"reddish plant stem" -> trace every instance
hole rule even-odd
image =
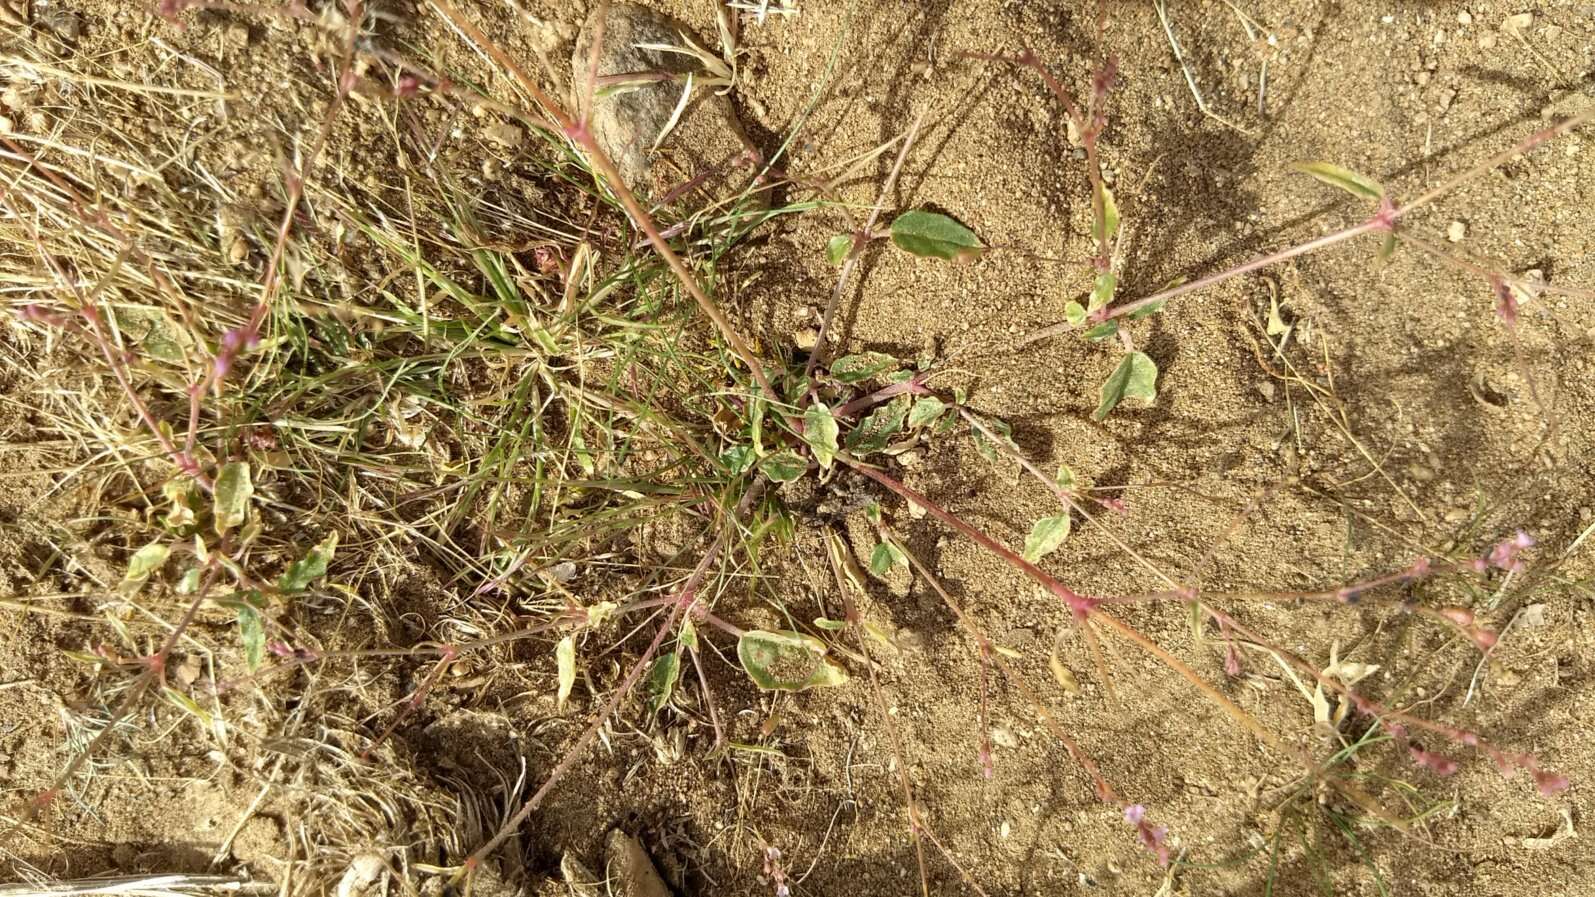
[[[833,414],[839,418],[849,418],[897,396],[906,394],[917,395],[927,395],[930,391],[923,386],[930,376],[930,371],[922,371],[903,381],[894,383],[846,403],[836,409]]]
[[[1096,601],[1079,595],[1001,543],[942,508],[934,502],[891,477],[845,452],[837,452],[836,459],[909,501],[927,510],[930,514],[1010,564],[1064,602],[1077,618],[1087,615],[1095,605]]]

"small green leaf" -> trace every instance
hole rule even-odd
[[[838,381],[849,384],[857,383],[899,367],[901,363],[894,357],[888,354],[879,352],[867,352],[836,358],[829,366],[830,374]]]
[[[1070,300],[1066,305],[1064,310],[1066,318],[1070,325],[1078,327],[1082,325],[1086,322],[1088,315],[1087,309],[1077,301]]]
[[[933,422],[946,411],[947,405],[939,398],[932,395],[918,397],[907,417],[907,427],[912,428],[917,428]]]
[[[1099,242],[1112,241],[1118,229],[1120,221],[1120,215],[1112,191],[1104,185],[1099,185],[1102,199],[1103,213],[1102,218],[1094,223],[1093,228],[1094,235]]]
[[[1076,476],[1072,469],[1066,465],[1060,465],[1055,481],[1059,488],[1068,491],[1073,491],[1077,480]]]
[[[962,262],[976,260],[984,250],[984,246],[974,233],[950,217],[937,213],[915,210],[900,214],[891,225],[891,238],[896,246],[916,256],[933,257]]]
[[[848,449],[858,455],[864,455],[884,449],[895,435],[901,431],[909,410],[910,396],[899,396],[869,414],[851,430],[846,441]]]
[[[1155,385],[1158,371],[1154,362],[1145,353],[1133,352],[1127,355],[1100,388],[1100,403],[1093,416],[1094,420],[1102,421],[1125,396],[1150,400],[1155,399],[1156,391]]]
[[[1397,241],[1394,231],[1388,233],[1382,243],[1377,255],[1379,261],[1386,261],[1392,256],[1397,246]]]
[[[834,266],[839,266],[844,263],[852,249],[853,239],[851,235],[845,234],[840,234],[830,238],[826,245],[825,254],[829,263]]]
[[[1033,564],[1057,549],[1069,535],[1071,524],[1069,513],[1040,519],[1034,525],[1026,539],[1023,551],[1023,558]]]
[[[263,618],[256,608],[247,603],[241,603],[236,607],[238,625],[248,667],[252,671],[258,669],[264,659],[265,635]]]
[[[279,589],[286,593],[295,593],[307,589],[316,581],[325,576],[338,543],[338,533],[334,531],[328,534],[326,538],[309,550],[303,558],[290,564],[279,580]]]
[[[1093,326],[1082,335],[1084,339],[1094,342],[1099,342],[1116,336],[1119,330],[1119,325],[1117,319],[1112,319]]]
[[[1086,312],[1094,312],[1109,305],[1112,301],[1116,292],[1117,280],[1115,275],[1111,272],[1101,272],[1096,276]]]
[[[971,435],[978,452],[989,461],[997,462],[999,455],[997,447],[979,428],[972,428]],[[987,427],[997,433],[1010,449],[1017,451],[1018,447],[1013,441],[1011,435],[1012,431],[1011,426],[1004,421],[994,418],[982,418],[982,422]]]
[[[223,466],[214,484],[214,525],[218,534],[224,534],[245,521],[248,505],[253,493],[249,464],[245,462],[229,462]]]
[[[844,621],[836,620],[825,618],[816,618],[813,622],[816,628],[828,631],[839,631],[845,629],[848,624]]]
[[[680,672],[680,657],[678,652],[672,651],[657,657],[646,678],[646,689],[648,696],[648,705],[650,712],[657,713],[669,700],[676,686]]]
[[[576,659],[574,635],[567,635],[557,643],[555,651],[558,678],[557,709],[563,710],[573,689],[576,673]]]
[[[760,688],[767,690],[800,691],[815,687],[838,686],[849,681],[846,671],[826,656],[827,648],[819,639],[793,631],[770,631],[750,630],[739,637],[737,651],[739,660],[752,681]]]
[[[832,466],[838,447],[839,425],[830,409],[822,403],[814,403],[805,412],[803,437],[812,450],[815,459],[823,469],[827,470]]]
[[[1138,320],[1148,317],[1161,311],[1166,304],[1167,300],[1165,299],[1137,309],[1128,315],[1131,319]]]
[[[680,635],[679,641],[683,648],[693,652],[697,652],[699,643],[695,624],[689,619],[683,625]]]
[[[177,594],[187,596],[197,593],[201,580],[201,568],[195,567],[185,572],[174,587]]]
[[[732,475],[739,475],[747,471],[752,465],[755,459],[755,455],[751,446],[743,445],[735,445],[727,448],[722,452],[720,458]]]
[[[792,482],[804,475],[808,468],[808,461],[794,451],[786,450],[766,456],[760,464],[760,470],[771,480],[778,483]]]
[[[618,610],[618,605],[612,601],[601,601],[587,607],[587,625],[592,628],[600,627]]]
[[[883,577],[895,566],[908,566],[908,560],[901,548],[889,540],[876,544],[871,554],[868,565],[870,572],[877,577]]]
[[[1385,194],[1385,189],[1376,181],[1361,174],[1332,163],[1319,161],[1317,162],[1295,163],[1292,167],[1298,171],[1308,174],[1330,185],[1365,199],[1380,200]]]
[[[136,594],[143,586],[150,576],[159,571],[170,556],[170,546],[159,542],[151,542],[138,550],[131,558],[126,572],[119,586],[120,591],[128,595]]]

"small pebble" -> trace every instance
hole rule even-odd
[[[1455,243],[1461,242],[1466,237],[1467,231],[1467,227],[1465,223],[1460,221],[1453,221],[1447,228],[1447,237],[1450,242]]]
[[[818,345],[819,337],[819,328],[811,326],[805,326],[794,333],[793,340],[794,344],[799,350],[808,351],[813,349]]]
[[[1508,33],[1520,33],[1532,25],[1534,17],[1532,12],[1524,12],[1507,17],[1502,23],[1501,30]]]
[[[1479,36],[1478,43],[1480,48],[1486,50],[1493,49],[1497,44],[1498,38],[1496,33],[1492,31],[1486,31]]]
[[[1466,26],[1471,25],[1473,20],[1471,13],[1466,10],[1458,11],[1457,18],[1459,25]]]

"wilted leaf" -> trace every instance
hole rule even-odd
[[[916,210],[902,213],[892,223],[891,236],[895,245],[914,255],[960,261],[971,261],[979,257],[984,248],[978,237],[970,230],[950,217],[937,213]]]
[[[1155,399],[1157,370],[1155,363],[1142,352],[1131,352],[1124,358],[1100,389],[1100,403],[1093,416],[1094,420],[1102,421],[1124,397],[1130,397],[1148,400]]]
[[[152,542],[137,550],[130,560],[128,568],[119,586],[120,590],[127,595],[136,594],[150,577],[165,564],[170,554],[170,546],[159,542]]]
[[[896,358],[888,354],[879,352],[866,352],[837,358],[829,366],[829,371],[834,378],[841,382],[850,384],[859,382],[899,367],[900,363]]]
[[[658,712],[669,700],[679,679],[680,669],[680,657],[677,652],[672,651],[662,655],[656,659],[646,679],[646,689],[648,696],[648,705],[650,712]]]
[[[1112,191],[1104,185],[1099,185],[1102,197],[1103,213],[1102,218],[1093,223],[1093,235],[1100,242],[1111,241],[1118,229],[1120,217]]]
[[[236,608],[238,624],[247,665],[251,671],[258,669],[264,659],[265,635],[263,618],[257,609],[246,603],[240,603]]]
[[[587,607],[587,625],[591,628],[601,627],[607,620],[618,609],[618,605],[612,601],[601,601]]]
[[[827,648],[819,639],[792,631],[770,631],[753,630],[745,632],[739,639],[737,653],[743,668],[758,687],[767,690],[800,691],[814,687],[837,686],[849,681],[846,671],[827,657]]]
[[[325,575],[338,543],[338,535],[334,530],[323,540],[309,550],[303,558],[290,564],[279,580],[279,587],[282,592],[289,593],[303,591]]]
[[[843,630],[847,627],[847,623],[843,621],[825,618],[816,618],[813,622],[816,628],[828,631],[838,631]]]
[[[1385,190],[1378,182],[1361,174],[1332,163],[1318,162],[1295,163],[1292,167],[1299,171],[1306,173],[1330,185],[1365,199],[1378,200],[1384,196]]]
[[[774,482],[783,483],[797,480],[807,471],[808,461],[792,450],[785,450],[768,455],[760,464],[760,470]]]
[[[214,521],[217,534],[224,534],[231,529],[242,524],[247,514],[248,504],[253,493],[249,464],[245,462],[229,462],[223,466],[214,484]]]
[[[562,711],[573,689],[576,673],[576,660],[574,635],[567,635],[558,642],[555,651],[558,677],[557,708]]]
[[[1049,659],[1049,667],[1059,685],[1070,695],[1077,695],[1082,692],[1074,673],[1062,661],[1058,651],[1058,644],[1055,640]]]
[[[815,459],[823,469],[829,469],[832,465],[838,448],[839,426],[830,409],[822,403],[815,403],[805,410],[803,439],[809,444]]]
[[[825,252],[828,262],[833,265],[840,266],[846,259],[852,248],[853,238],[846,234],[840,234],[830,238],[826,245]]]
[[[1071,525],[1070,514],[1064,514],[1043,518],[1036,522],[1026,539],[1023,551],[1023,558],[1027,561],[1034,563],[1057,549],[1069,535]]]
[[[907,424],[909,428],[916,428],[933,422],[945,412],[947,406],[942,400],[935,396],[922,396],[916,400],[907,418]]]

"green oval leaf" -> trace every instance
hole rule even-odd
[[[819,639],[793,631],[770,631],[752,630],[744,633],[738,640],[737,653],[744,670],[758,687],[766,690],[801,691],[809,688],[837,686],[849,681],[846,671],[826,656],[827,648]]]
[[[1111,272],[1101,272],[1096,277],[1092,292],[1089,298],[1088,312],[1094,312],[1110,304],[1115,295],[1117,283],[1116,276]]]
[[[932,423],[946,411],[946,404],[938,397],[931,395],[919,397],[915,402],[907,418],[907,424],[909,428],[915,428]]]
[[[1151,400],[1155,399],[1157,367],[1150,357],[1140,352],[1132,352],[1127,355],[1100,388],[1100,403],[1093,415],[1094,420],[1102,421],[1124,397],[1130,397]]]
[[[223,466],[214,484],[213,509],[214,525],[218,534],[224,534],[231,529],[242,524],[247,514],[248,504],[253,493],[249,464],[245,462],[229,462]]]
[[[823,469],[827,470],[832,466],[838,447],[839,425],[830,409],[822,403],[815,403],[805,410],[803,439],[809,444],[815,459]]]
[[[680,672],[680,657],[678,652],[672,651],[658,657],[651,668],[646,680],[646,688],[648,695],[648,707],[651,712],[658,712],[669,700],[676,686]]]
[[[900,214],[891,225],[891,238],[896,246],[914,255],[964,262],[976,260],[985,248],[977,236],[966,227],[946,215],[918,210]]]
[[[870,572],[877,577],[883,577],[895,566],[908,566],[908,560],[900,547],[888,540],[877,544],[872,551],[868,564]]]
[[[1292,164],[1294,169],[1310,175],[1323,182],[1359,197],[1377,201],[1385,195],[1385,189],[1378,182],[1359,173],[1328,162],[1316,161]]]
[[[338,535],[334,530],[324,540],[310,549],[302,559],[292,562],[279,579],[279,589],[287,594],[302,591],[326,575],[330,561],[338,544]]]
[[[851,430],[846,441],[848,449],[857,455],[864,455],[884,449],[895,435],[901,431],[909,410],[910,396],[903,395],[896,398],[869,414]]]
[[[778,483],[792,482],[804,475],[808,468],[808,461],[795,451],[784,450],[772,454],[763,459],[760,464],[760,470],[771,480]]]
[[[836,266],[842,265],[846,259],[852,248],[853,242],[852,236],[847,234],[840,234],[830,238],[826,245],[825,254],[829,263]]]
[[[901,363],[894,357],[882,352],[868,352],[844,356],[833,361],[828,367],[832,377],[843,383],[853,384],[898,368]]]
[[[264,621],[258,610],[246,603],[241,603],[236,607],[237,619],[247,665],[251,671],[257,670],[263,661],[265,641]]]
[[[1023,558],[1033,564],[1057,549],[1070,534],[1071,522],[1069,514],[1065,513],[1059,515],[1040,519],[1035,523],[1024,544]]]

